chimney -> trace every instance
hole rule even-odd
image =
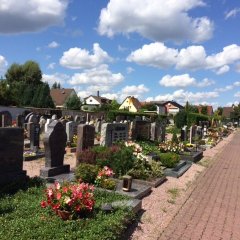
[[[97,97],[100,97],[99,91],[97,91]]]

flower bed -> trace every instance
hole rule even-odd
[[[42,199],[45,187],[46,186],[31,186],[12,195],[0,195],[0,239],[80,239],[86,240],[105,239],[119,239],[121,234],[125,230],[127,222],[126,220],[134,218],[132,213],[127,207],[116,207],[111,213],[107,214],[101,209],[102,204],[125,200],[130,198],[113,193],[109,193],[104,191],[94,191],[95,195],[95,205],[89,218],[83,218],[75,220],[63,221],[51,210],[47,210],[40,207],[40,203]]]

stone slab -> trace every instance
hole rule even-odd
[[[166,176],[161,177],[163,178],[158,178],[152,181],[148,181],[139,179],[133,179],[133,182],[138,184],[142,184],[148,186],[154,187],[155,188],[159,186],[165,182],[166,180],[167,182],[167,180]]]
[[[203,156],[203,151],[200,151],[196,152],[192,152],[192,154],[188,155],[184,154],[180,154],[180,158],[181,160],[185,160],[190,161],[195,163],[200,160],[201,160],[201,159]]]
[[[63,166],[51,167],[45,167],[41,169],[40,170],[40,176],[44,178],[46,178],[62,174],[63,173],[69,173],[70,171],[70,165],[61,165]]]
[[[142,200],[137,199],[134,199],[130,200],[118,201],[111,203],[111,204],[113,208],[124,207],[130,208],[135,214],[139,212],[142,208]]]
[[[169,176],[177,178],[181,176],[191,167],[192,163],[189,163],[191,162],[181,160],[179,164],[174,168],[167,168],[164,170],[164,174],[167,176]]]
[[[37,152],[35,156],[24,156],[23,159],[25,161],[30,161],[35,160],[41,158],[42,158],[46,155],[45,154],[44,152],[39,152],[38,154]]]

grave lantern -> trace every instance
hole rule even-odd
[[[123,185],[122,190],[125,191],[129,192],[131,190],[132,182],[132,177],[128,175],[124,175],[126,176],[123,176]]]

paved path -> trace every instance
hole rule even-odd
[[[232,140],[217,157],[217,159],[204,173],[199,179],[197,184],[190,196],[176,216],[158,239],[161,240],[190,240],[240,240],[240,132],[236,132],[232,139]]]

